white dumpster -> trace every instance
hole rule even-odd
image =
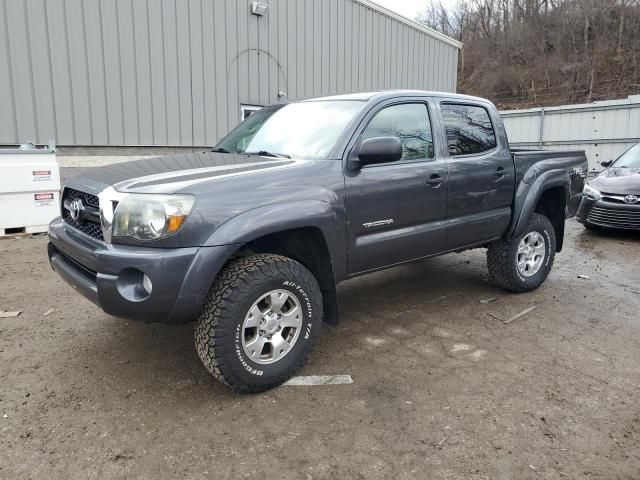
[[[54,146],[36,146],[32,144],[26,144],[16,148],[0,148],[0,236],[7,236],[24,233],[38,233],[47,231],[48,223],[59,214],[60,177],[58,164],[56,160]]]

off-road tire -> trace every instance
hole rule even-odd
[[[527,292],[538,288],[546,279],[552,267],[555,256],[556,239],[554,229],[548,218],[535,212],[531,218],[529,223],[523,234],[510,241],[500,240],[493,242],[489,247],[487,253],[487,262],[490,280],[495,284],[506,290],[517,293]],[[541,233],[545,243],[545,257],[539,270],[533,275],[529,277],[520,274],[517,265],[517,254],[520,241],[528,234],[534,231]]]
[[[317,282],[311,272],[298,262],[287,257],[271,254],[257,254],[231,261],[219,274],[209,292],[195,327],[195,346],[202,363],[212,375],[235,391],[254,393],[265,391],[281,384],[291,377],[305,362],[311,350],[322,321],[322,296]],[[302,329],[297,340],[289,352],[275,363],[265,365],[254,362],[244,353],[240,337],[243,322],[252,304],[264,294],[276,288],[284,288],[296,295],[300,302],[303,314]]]

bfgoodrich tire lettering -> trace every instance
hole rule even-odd
[[[196,350],[205,367],[218,379],[235,390],[245,392],[260,392],[274,387],[286,381],[307,359],[320,326],[322,317],[322,307],[321,292],[313,275],[301,264],[289,258],[271,254],[259,254],[231,261],[217,277],[210,291],[196,324],[195,337]],[[274,363],[262,364],[252,360],[243,346],[243,325],[249,311],[258,299],[271,291],[288,292],[295,296],[301,308],[301,330],[289,352]]]
[[[500,240],[493,243],[489,246],[487,253],[487,262],[490,278],[497,285],[509,291],[516,292],[526,292],[538,288],[546,279],[554,263],[556,241],[555,232],[551,223],[546,217],[538,213],[534,213],[524,233],[510,241]],[[537,232],[544,241],[544,258],[540,267],[535,274],[528,276],[523,274],[518,268],[518,248],[522,239],[533,232]]]

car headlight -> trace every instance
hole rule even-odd
[[[128,194],[118,204],[114,213],[113,230],[112,237],[130,237],[140,240],[156,240],[176,233],[184,223],[194,204],[195,200],[193,196],[189,195]]]
[[[597,200],[601,199],[601,192],[587,184],[586,184],[583,191],[583,194],[595,200]]]

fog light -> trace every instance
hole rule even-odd
[[[148,295],[150,295],[152,291],[152,283],[149,277],[145,274],[143,276],[143,280],[142,284],[144,289]]]
[[[152,283],[149,277],[139,270],[132,268],[128,268],[121,271],[117,278],[116,285],[118,291],[123,298],[131,302],[141,302],[149,298],[152,290]]]

